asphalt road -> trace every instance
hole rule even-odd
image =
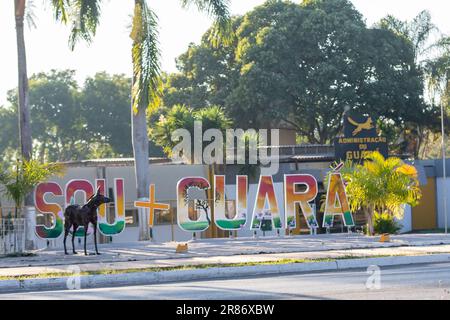
[[[383,269],[378,272],[376,268],[371,271],[364,270],[303,274],[295,274],[266,277],[239,278],[227,280],[201,281],[142,286],[61,291],[6,294],[0,294],[0,299],[68,299],[72,300],[81,299],[148,299],[152,300],[165,299],[224,300],[235,300],[292,299],[378,299],[440,299],[450,300],[450,263],[434,264],[396,267]]]

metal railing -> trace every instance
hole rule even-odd
[[[17,217],[17,214],[15,208],[8,208],[2,207],[0,210],[0,255],[15,254],[24,252],[25,248],[25,219]]]
[[[277,148],[279,156],[291,156],[314,155],[321,155],[334,156],[335,149],[333,145],[303,145],[294,145],[272,146],[262,146],[258,149],[268,149],[270,154]]]

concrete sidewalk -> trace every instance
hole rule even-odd
[[[356,257],[397,256],[395,255],[412,256],[450,253],[450,236],[441,234],[417,234],[393,236],[391,243],[379,243],[379,237],[367,237],[356,234],[335,234],[331,235],[303,236],[290,237],[222,239],[198,240],[189,242],[189,252],[184,254],[175,254],[176,243],[165,243],[137,242],[125,244],[100,245],[101,256],[83,256],[81,248],[76,248],[81,254],[65,256],[62,250],[46,250],[38,252],[36,256],[17,258],[0,258],[0,276],[16,277],[21,276],[30,276],[49,273],[73,272],[72,266],[76,266],[82,271],[121,270],[208,264],[231,264],[251,262],[267,262],[288,259],[334,259]]]

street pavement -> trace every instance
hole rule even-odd
[[[450,253],[450,236],[442,234],[417,234],[393,236],[390,243],[379,243],[379,237],[368,237],[358,234],[333,234],[329,235],[261,238],[215,239],[189,241],[189,252],[182,254],[175,253],[176,243],[132,242],[134,243],[100,245],[101,255],[64,255],[62,250],[47,249],[39,252],[34,257],[0,258],[0,276],[18,276],[57,272],[72,272],[72,266],[76,265],[82,271],[138,269],[154,267],[169,267],[202,264],[220,264],[250,262],[261,262],[285,259],[307,259],[336,258],[353,256],[358,257],[370,257],[384,255],[414,255]]]
[[[352,300],[415,299],[425,299],[450,300],[450,263],[391,267],[381,269],[379,273],[377,269],[344,271],[302,274],[292,274],[279,276],[238,278],[225,280],[199,281],[153,285],[67,291],[39,292],[4,294],[0,294],[0,299],[65,299],[69,300],[86,299],[116,299],[120,300],[137,299],[157,300],[174,299],[213,300],[237,300],[292,299],[296,300],[307,299],[348,299]]]

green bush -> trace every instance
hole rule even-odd
[[[402,228],[401,224],[396,221],[393,216],[387,213],[379,214],[381,213],[375,213],[374,218],[374,230],[376,234],[396,234]]]

